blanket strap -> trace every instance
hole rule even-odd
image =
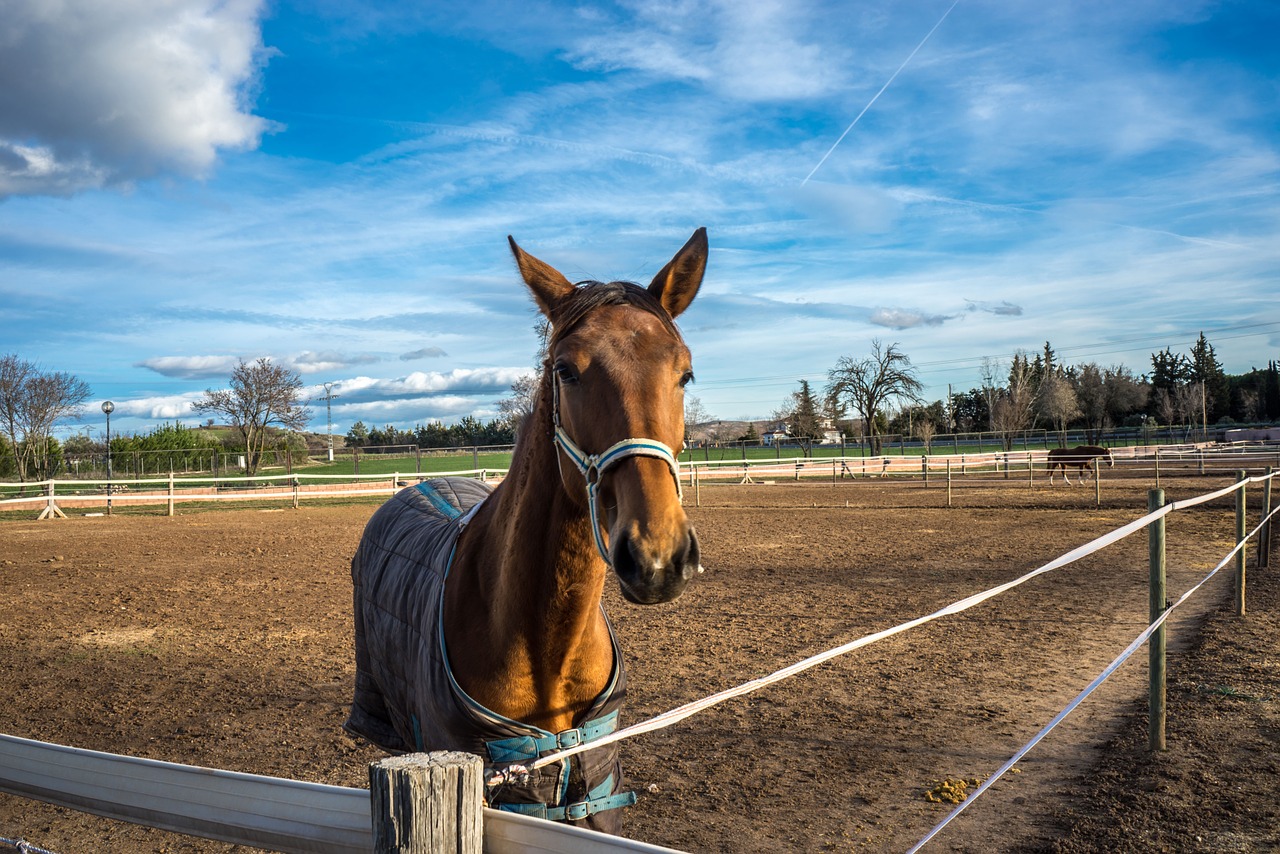
[[[631,791],[610,796],[614,783],[611,773],[603,783],[588,792],[587,799],[560,807],[549,807],[543,804],[501,803],[493,805],[496,809],[553,821],[580,821],[594,814],[617,808],[634,805],[637,800],[636,793]]]
[[[485,742],[491,760],[496,763],[508,763],[535,760],[544,752],[565,749],[593,741],[616,730],[619,713],[615,710],[602,717],[585,723],[581,727],[543,736],[521,736]]]

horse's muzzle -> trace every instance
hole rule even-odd
[[[611,552],[611,561],[624,598],[633,603],[647,605],[672,601],[680,595],[691,578],[702,571],[700,563],[700,549],[697,536],[692,526],[687,526],[670,551],[666,553],[658,553],[633,534],[624,534],[615,539]]]

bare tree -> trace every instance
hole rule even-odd
[[[932,442],[937,432],[937,425],[930,419],[926,419],[914,424],[915,433],[923,443],[924,449],[926,455],[930,454]]]
[[[512,395],[498,401],[498,409],[502,418],[506,420],[514,434],[518,435],[521,426],[525,419],[533,413],[541,387],[540,375],[525,374],[510,385]]]
[[[1178,419],[1184,427],[1184,441],[1189,440],[1192,432],[1196,425],[1202,423],[1205,404],[1204,386],[1196,381],[1179,387],[1175,390],[1174,399],[1174,405],[1178,415]]]
[[[199,413],[218,413],[225,416],[231,425],[239,431],[245,443],[246,455],[246,473],[252,475],[259,469],[270,425],[277,425],[286,429],[302,430],[311,418],[311,411],[300,402],[302,382],[297,373],[272,363],[269,358],[261,358],[252,363],[241,361],[233,371],[229,389],[215,390],[207,388],[202,399],[192,403],[192,409]]]
[[[863,418],[870,434],[872,454],[881,453],[881,442],[878,432],[877,417],[889,402],[898,399],[917,401],[923,386],[916,377],[908,356],[900,351],[896,342],[885,348],[877,338],[872,340],[872,356],[856,360],[850,357],[841,357],[834,368],[828,372],[827,396],[846,400]]]
[[[39,473],[50,452],[53,427],[60,421],[79,417],[80,409],[91,394],[89,385],[73,375],[63,372],[45,372],[29,362],[11,354],[0,358],[0,416],[13,449],[18,480],[25,480],[29,474]]]
[[[20,480],[25,480],[25,460],[20,459],[19,450],[19,414],[24,406],[26,383],[34,368],[31,363],[13,354],[8,354],[0,358],[0,418],[3,422],[3,427],[14,456],[14,467]]]
[[[1049,421],[1055,431],[1059,433],[1059,445],[1065,445],[1067,423],[1081,414],[1075,390],[1063,375],[1059,369],[1055,369],[1045,375],[1041,382],[1038,397],[1040,414]]]

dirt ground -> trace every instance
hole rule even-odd
[[[287,509],[149,510],[55,521],[0,520],[0,665],[6,696],[0,707],[0,731],[63,744],[219,768],[351,786],[366,786],[366,766],[382,754],[342,732],[353,676],[349,561],[373,503]],[[626,836],[687,851],[905,851],[952,808],[926,799],[940,782],[986,778],[1070,701],[1139,633],[1147,619],[1147,541],[1140,533],[1097,555],[1037,579],[959,615],[943,618],[623,745],[623,766],[641,801],[626,816]],[[627,657],[631,689],[624,722],[635,722],[1000,584],[1144,513],[1148,482],[1112,480],[1095,508],[1093,490],[994,482],[957,489],[950,509],[944,489],[911,483],[705,485],[690,513],[701,534],[707,571],[677,602],[647,608],[625,604],[610,584],[606,600]],[[1267,851],[1280,849],[1280,584],[1275,570],[1251,569],[1248,616],[1234,617],[1229,567],[1171,619],[1168,752],[1153,756],[1146,752],[1146,650],[1140,652],[925,850],[1038,852]],[[10,796],[0,796],[0,837],[21,838],[56,852],[227,851],[231,846],[111,821]],[[1229,500],[1169,517],[1169,593],[1174,598],[1205,575],[1232,547],[1235,514]],[[1204,477],[1163,484],[1171,499],[1205,493],[1227,481]]]

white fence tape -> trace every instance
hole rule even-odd
[[[1269,520],[1280,511],[1279,505],[1238,544],[1199,582],[1185,592],[1154,621],[1079,694],[1028,742],[963,801],[958,805],[924,837],[909,850],[907,854],[915,854],[984,793],[1056,727],[1128,659],[1147,642],[1157,629],[1167,620],[1174,610],[1185,602],[1219,572]]]
[[[533,763],[532,768],[542,767],[567,757],[631,737],[665,728],[732,698],[749,694],[837,657],[945,616],[957,614],[1041,575],[1063,567],[1121,540],[1174,510],[1197,505],[1227,495],[1248,484],[1267,480],[1275,475],[1248,478],[1213,492],[1169,504],[1087,543],[1014,580],[958,601],[930,614],[866,636],[810,657],[765,676],[676,708],[593,741],[544,756]]]

